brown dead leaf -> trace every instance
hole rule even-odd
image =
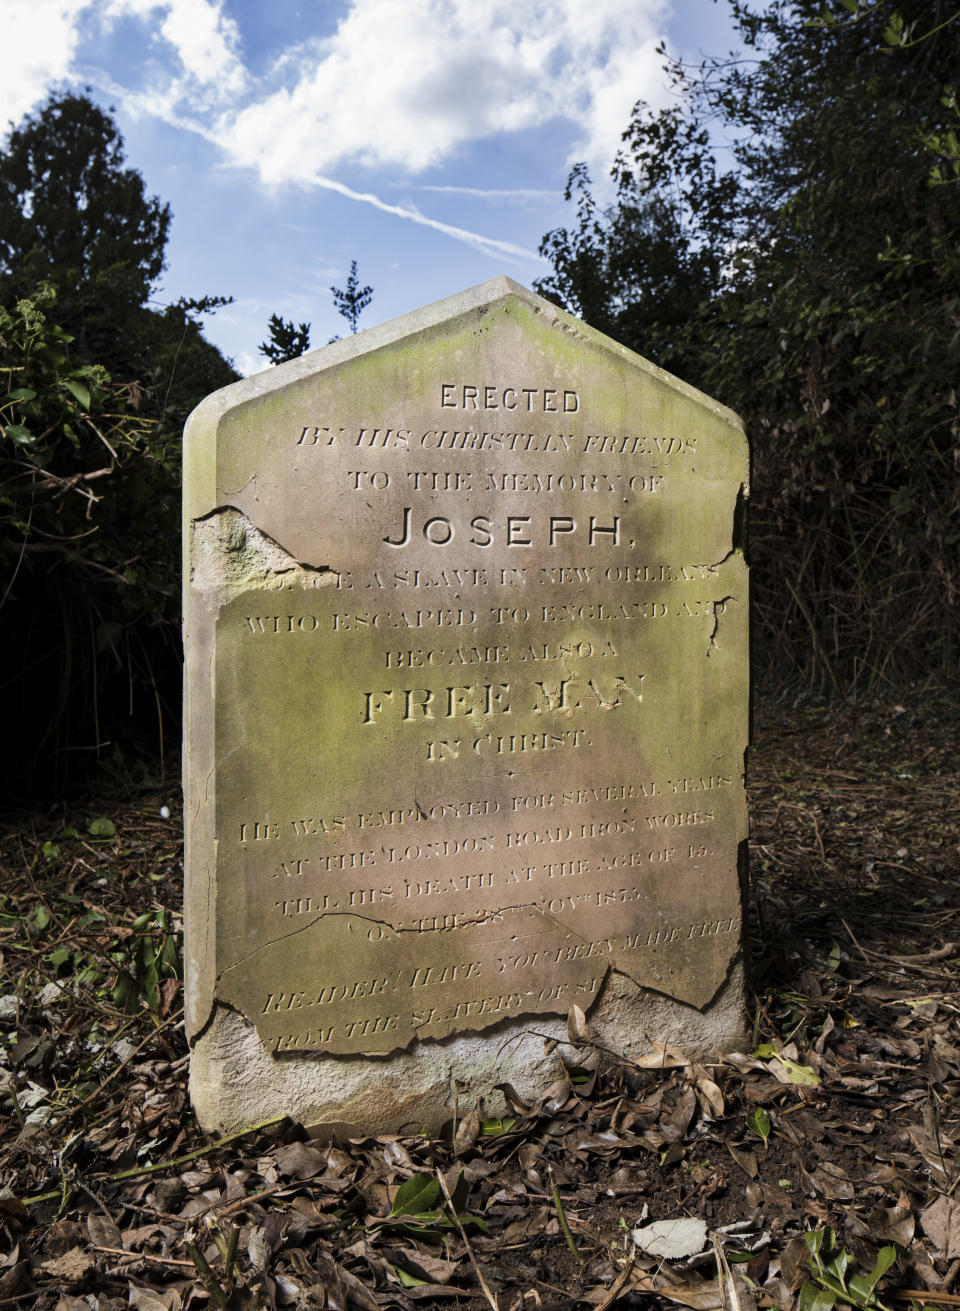
[[[807,1276],[810,1251],[803,1238],[796,1237],[790,1240],[780,1255],[779,1261],[781,1274],[788,1287],[794,1292],[805,1282]]]
[[[77,1246],[57,1257],[40,1263],[40,1269],[50,1275],[67,1283],[73,1283],[81,1281],[93,1267],[95,1263],[93,1256],[81,1247]]]
[[[570,1008],[567,1019],[567,1035],[570,1042],[574,1044],[587,1045],[592,1041],[584,1012],[575,1002]]]
[[[17,1262],[4,1271],[0,1279],[0,1298],[11,1298],[31,1287],[31,1263],[28,1258]]]
[[[901,1194],[897,1204],[892,1207],[877,1207],[869,1216],[868,1227],[873,1237],[877,1240],[895,1243],[903,1248],[907,1248],[913,1240],[915,1229],[915,1220],[911,1206],[905,1194]]]
[[[326,1167],[326,1153],[299,1141],[294,1141],[279,1149],[275,1159],[276,1168],[281,1175],[293,1180],[302,1181],[317,1175]]]
[[[397,1253],[404,1267],[411,1273],[427,1279],[436,1284],[445,1285],[450,1283],[460,1263],[432,1256],[424,1251],[419,1251],[409,1248],[400,1248]]]
[[[950,1261],[960,1256],[960,1203],[948,1197],[941,1196],[921,1213],[920,1220],[923,1230],[943,1255]]]
[[[738,1147],[727,1142],[728,1151],[735,1161],[747,1174],[752,1179],[756,1179],[758,1174],[758,1163],[756,1155],[750,1150]]]
[[[91,1243],[96,1246],[109,1247],[117,1249],[121,1247],[121,1233],[119,1227],[112,1221],[103,1216],[91,1213],[87,1219],[87,1229]]]
[[[815,1185],[820,1192],[830,1200],[837,1201],[851,1201],[855,1195],[855,1189],[846,1172],[839,1166],[830,1162],[825,1162],[813,1172],[812,1178]]]
[[[460,1155],[469,1150],[475,1145],[480,1133],[480,1118],[478,1109],[474,1107],[458,1124],[454,1140],[454,1150],[456,1155]]]
[[[633,1058],[632,1064],[643,1069],[668,1069],[689,1066],[693,1063],[679,1048],[671,1045],[654,1041],[652,1045],[652,1051],[641,1056]]]
[[[661,1117],[658,1128],[665,1142],[676,1143],[684,1137],[690,1125],[696,1110],[697,1103],[696,1096],[692,1087],[687,1087],[678,1099],[677,1104],[671,1112]]]
[[[346,1290],[351,1305],[361,1308],[365,1311],[380,1311],[379,1305],[365,1284],[345,1268],[329,1258],[323,1257],[324,1267],[324,1275],[329,1297],[331,1288],[335,1286],[338,1290]],[[341,1306],[346,1304],[340,1291]]]
[[[180,1295],[176,1289],[154,1290],[131,1284],[129,1292],[129,1303],[139,1311],[181,1311],[182,1303]]]
[[[706,1110],[715,1118],[719,1119],[724,1115],[725,1103],[722,1091],[716,1083],[705,1075],[697,1077],[696,1082],[697,1091]]]
[[[258,1274],[262,1274],[268,1269],[272,1253],[272,1246],[261,1227],[250,1231],[247,1241],[247,1253],[253,1270]]]

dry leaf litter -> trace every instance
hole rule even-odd
[[[462,1097],[438,1139],[383,1135],[333,1144],[286,1120],[218,1141],[196,1129],[187,1100],[180,972],[181,817],[171,789],[141,788],[64,800],[53,812],[8,823],[0,844],[0,1098],[0,1306],[63,1311],[178,1311],[182,1308],[497,1308],[502,1311],[683,1306],[699,1311],[746,1311],[755,1306],[817,1311],[845,1305],[873,1311],[909,1304],[959,1305],[960,1243],[960,791],[956,772],[960,708],[944,695],[924,691],[902,704],[759,711],[751,762],[754,1033],[744,1050],[709,1059],[657,1045],[639,1062],[625,1063],[592,1044],[588,1017],[572,1011],[560,1052],[567,1074],[529,1103],[505,1085],[506,1110],[496,1117]]]

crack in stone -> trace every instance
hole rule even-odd
[[[712,650],[719,649],[719,643],[715,640],[719,628],[720,620],[727,602],[735,601],[739,598],[732,595],[727,595],[716,600],[711,603],[713,611],[713,626],[708,639],[708,645],[705,655],[709,658]]]
[[[226,975],[261,953],[300,935],[324,921],[333,918],[348,918],[385,929],[398,936],[407,933],[449,933],[462,928],[492,922],[504,911],[501,907],[494,910],[482,911],[457,925],[441,926],[427,931],[411,926],[398,926],[385,919],[379,919],[350,909],[324,911],[293,929],[260,945],[223,968],[215,978],[219,985]],[[540,910],[533,905],[505,908],[511,910]]]

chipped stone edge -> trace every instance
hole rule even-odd
[[[195,527],[223,510],[242,517],[254,555],[262,555],[266,572],[274,573],[273,553],[285,572],[326,573],[299,563],[231,506],[219,505],[216,462],[218,429],[225,416],[302,378],[323,374],[361,356],[440,325],[490,310],[507,300],[517,300],[556,327],[673,389],[737,432],[748,452],[743,424],[733,411],[503,275],[214,392],[193,411],[185,425],[183,455],[183,642],[191,649],[191,664],[207,670],[207,685],[195,701],[188,677],[184,679],[184,724],[185,870],[192,870],[185,891],[187,976],[194,981],[186,997],[185,1028],[194,1045],[190,1082],[202,1124],[227,1127],[222,1108],[231,1103],[203,1073],[218,1065],[235,1095],[250,1082],[247,1063],[266,1061],[279,1068],[292,1059],[270,1057],[250,1023],[215,999],[216,875],[213,636],[218,608],[247,579],[244,571],[220,585],[211,577],[195,576]],[[608,1022],[606,1002],[598,1003],[591,1013],[609,1045],[627,1054],[634,1047],[638,1020],[629,1007],[645,1006],[650,1032],[667,1041],[684,1031],[697,1050],[735,1045],[742,1033],[745,1013],[743,958],[733,958],[727,982],[704,1012],[668,997],[641,989],[624,975],[613,974],[603,994],[614,996],[626,985],[633,996],[620,1017]],[[467,1061],[481,1085],[491,1033],[445,1039],[434,1045],[417,1044],[389,1060],[400,1060],[405,1082],[420,1089],[421,1115],[434,1115],[436,1084],[429,1075],[444,1051],[462,1049],[484,1059]],[[342,1089],[345,1063],[357,1069],[359,1083],[371,1059],[297,1055],[289,1070],[305,1068],[300,1082],[319,1103],[329,1082]],[[504,1043],[520,1042],[529,1031],[528,1020],[505,1025]],[[278,1081],[285,1089],[278,1105],[302,1101],[288,1074]],[[234,1080],[225,1053],[238,1046],[244,1053]],[[526,1062],[521,1060],[512,1080],[528,1086],[530,1076]],[[561,1037],[562,1020],[544,1025]],[[230,1023],[240,1023],[246,1034],[230,1033]],[[749,475],[740,488],[742,497],[749,497]],[[497,1082],[510,1077],[498,1065]],[[253,1121],[242,1114],[233,1127]],[[204,938],[196,936],[199,925],[207,925]]]
[[[384,1056],[335,1057],[313,1051],[273,1057],[259,1038],[252,1023],[231,1008],[217,1002],[211,1022],[194,1045],[190,1068],[190,1096],[199,1121],[206,1131],[234,1132],[254,1123],[285,1114],[325,1136],[344,1138],[368,1132],[434,1134],[450,1119],[480,1104],[485,1115],[500,1115],[507,1107],[498,1085],[510,1082],[521,1097],[533,1099],[571,1064],[593,1065],[599,1050],[570,1046],[564,1020],[545,1016],[509,1021],[481,1033],[465,1033]],[[722,987],[703,1011],[634,984],[627,976],[611,973],[587,1023],[595,1043],[630,1060],[652,1051],[653,1040],[678,1045],[690,1058],[740,1048],[747,1038],[744,958],[738,954]]]

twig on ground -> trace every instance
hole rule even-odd
[[[597,1304],[595,1311],[606,1311],[617,1298],[630,1276],[635,1262],[635,1251],[631,1251],[618,1277],[601,1302]]]
[[[496,1297],[491,1290],[480,1268],[475,1255],[464,1228],[460,1220],[441,1170],[437,1167],[436,1174],[442,1192],[465,1246],[469,1258],[481,1289],[492,1311],[499,1311],[499,1307]]]
[[[178,1157],[112,1174],[99,1174],[91,1177],[98,1182],[117,1182],[149,1174],[165,1171],[211,1154],[223,1146],[242,1137],[274,1126],[283,1122],[288,1117],[280,1116],[257,1124],[218,1139],[210,1144]],[[61,1195],[60,1189],[21,1200],[26,1205],[32,1205],[51,1200]]]

